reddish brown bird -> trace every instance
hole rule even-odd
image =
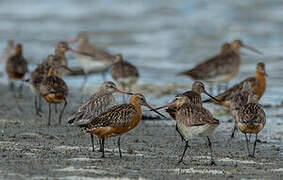
[[[232,115],[234,120],[235,120],[234,127],[232,131],[231,138],[233,138],[236,130],[237,130],[236,121],[236,117],[240,108],[246,104],[247,104],[248,100],[248,98],[250,95],[254,95],[254,93],[252,90],[252,84],[250,81],[246,81],[243,83],[243,87],[240,92],[234,92],[232,97],[231,100],[227,101],[228,102],[230,107],[230,111]]]
[[[114,83],[110,81],[105,81],[101,86],[99,90],[99,91],[94,94],[80,105],[79,109],[74,115],[69,118],[68,123],[72,125],[74,125],[82,123],[81,120],[93,118],[97,117],[111,106],[115,104],[114,92],[115,93],[120,93],[131,94],[133,93],[126,92],[119,89],[118,89]],[[93,134],[89,134],[91,135],[91,141],[93,150],[94,152],[94,149]],[[102,151],[101,142],[101,140],[99,140],[100,146],[100,151]]]
[[[259,99],[262,97],[265,91],[266,87],[266,81],[265,76],[267,75],[265,69],[265,64],[261,62],[257,64],[256,69],[255,75],[254,77],[250,77],[244,80],[230,88],[226,91],[216,96],[216,98],[220,101],[214,101],[211,99],[209,99],[202,102],[207,103],[211,103],[229,108],[229,102],[233,97],[233,96],[236,92],[240,92],[243,88],[243,84],[248,81],[249,82],[251,83],[253,92],[257,95]]]
[[[41,108],[41,99],[40,92],[39,88],[41,83],[44,78],[48,74],[49,70],[51,67],[56,68],[58,72],[57,76],[63,77],[65,70],[72,71],[67,67],[68,63],[67,59],[65,55],[66,51],[70,51],[76,53],[81,53],[77,51],[70,48],[66,42],[61,41],[56,44],[55,53],[55,55],[50,55],[36,67],[36,69],[31,73],[29,81],[30,86],[31,90],[35,96],[35,101],[34,99],[36,114],[40,116]]]
[[[197,80],[201,80],[211,84],[216,83],[220,84],[221,83],[226,83],[226,84],[238,74],[241,62],[241,58],[240,49],[242,47],[253,51],[257,53],[262,54],[261,52],[251,47],[244,45],[241,40],[234,40],[231,44],[227,43],[222,44],[221,50],[220,54],[217,55],[199,64],[193,68],[187,71],[182,72],[178,75],[183,75],[190,76],[192,79]]]
[[[236,115],[236,124],[238,128],[241,132],[245,134],[248,153],[249,157],[255,157],[255,151],[258,133],[264,128],[266,121],[266,116],[264,111],[262,107],[258,102],[258,98],[257,95],[249,95],[247,104],[243,105],[239,110]],[[254,152],[250,153],[248,141],[247,134],[256,134],[254,144],[253,151]]]
[[[119,154],[121,158],[122,156],[120,145],[120,136],[134,128],[138,125],[141,120],[142,114],[142,110],[141,106],[145,106],[153,110],[151,106],[147,104],[145,97],[139,93],[135,93],[130,99],[129,104],[123,104],[114,106],[105,112],[96,117],[91,118],[88,123],[79,125],[78,126],[83,128],[88,133],[96,135],[101,140],[102,144],[102,159],[104,156],[104,143],[105,139],[115,136],[119,136],[117,145],[118,143]],[[157,111],[154,110],[155,112],[164,117],[164,116]]]
[[[28,65],[26,60],[23,56],[22,50],[22,46],[21,44],[17,44],[16,46],[14,55],[8,58],[5,69],[6,69],[6,74],[7,72],[10,82],[10,89],[13,90],[14,90],[14,85],[13,80],[18,80],[22,81],[25,75],[28,71]],[[19,88],[19,96],[21,96],[22,90],[22,83]]]
[[[117,54],[115,57],[114,63],[112,64],[111,71],[112,78],[119,83],[123,90],[132,91],[132,88],[136,83],[139,77],[139,73],[137,68],[135,66],[128,62],[124,60],[121,54]]]
[[[82,86],[83,87],[87,81],[88,74],[92,71],[98,71],[102,72],[102,76],[104,81],[105,79],[105,74],[115,57],[105,50],[98,47],[90,43],[88,34],[85,32],[80,32],[75,39],[68,41],[68,43],[73,43],[78,42],[77,50],[86,54],[82,55],[83,54],[77,54],[77,59],[81,65],[85,73],[85,77]]]
[[[186,151],[189,146],[188,143],[189,139],[200,137],[204,137],[207,138],[211,153],[211,165],[215,165],[214,159],[213,156],[213,145],[210,139],[214,132],[216,128],[219,124],[219,120],[215,119],[210,112],[198,104],[193,104],[193,102],[185,95],[177,95],[173,102],[169,104],[162,106],[161,107],[161,108],[168,107],[175,105],[177,109],[176,114],[176,120],[178,128],[183,136],[184,136],[185,142],[186,142],[184,151],[180,160],[179,159],[179,163],[182,162]]]
[[[58,69],[50,67],[49,71],[47,75],[48,76],[45,76],[40,85],[40,86],[39,90],[41,95],[49,105],[48,121],[48,125],[51,125],[51,104],[59,104],[63,102],[64,100],[64,105],[60,113],[59,118],[59,124],[61,124],[63,113],[67,105],[67,99],[66,99],[68,95],[68,87],[66,83],[64,81],[58,74],[59,74]]]

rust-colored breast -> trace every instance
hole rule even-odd
[[[60,103],[65,100],[66,97],[62,94],[60,93],[52,93],[48,94],[43,96],[43,97],[47,102],[56,104]]]

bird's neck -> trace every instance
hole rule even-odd
[[[137,111],[134,116],[133,119],[132,126],[131,124],[132,128],[133,128],[138,125],[138,124],[141,120],[142,116],[142,109],[140,104],[133,99],[131,97],[130,102],[130,104],[134,105]]]
[[[266,83],[265,75],[264,74],[260,72],[256,72],[255,75],[256,80],[257,80],[262,87],[263,88],[265,89]]]
[[[58,56],[65,58],[65,51],[59,50],[60,49],[55,49],[55,55]]]

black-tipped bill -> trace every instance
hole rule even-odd
[[[265,55],[263,53],[256,49],[252,47],[244,45],[243,47],[258,54],[263,55]]]
[[[124,93],[125,94],[132,95],[134,94],[123,90],[117,89],[117,92]]]
[[[146,108],[147,107],[152,111],[153,111],[159,115],[165,118],[167,118],[167,117],[160,113],[155,109],[152,108],[149,104],[145,104]]]
[[[205,94],[215,101],[219,102],[221,101],[211,95],[206,91],[204,91]]]

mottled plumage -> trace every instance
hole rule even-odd
[[[198,104],[193,104],[188,97],[182,94],[183,95],[177,95],[173,102],[169,104],[159,107],[162,108],[174,105],[177,107],[176,118],[177,128],[176,129],[181,136],[183,136],[184,139],[186,143],[184,151],[182,156],[179,162],[182,162],[186,151],[188,147],[188,143],[189,139],[195,138],[198,137],[206,137],[208,141],[211,152],[211,165],[215,165],[213,158],[213,149],[212,144],[210,140],[210,138],[219,124],[219,120],[215,119],[210,112]]]
[[[22,52],[22,47],[19,43],[16,47],[14,55],[9,57],[6,63],[6,72],[8,75],[10,79],[19,79],[21,80],[28,71],[28,65],[26,59],[23,57]]]
[[[128,88],[128,90],[131,90],[133,85],[136,83],[139,77],[138,69],[135,66],[128,62],[124,60],[121,54],[117,54],[119,55],[116,55],[116,58],[113,64],[112,63],[111,72],[112,78],[118,82],[123,88],[124,89]]]
[[[122,157],[120,146],[120,136],[125,133],[129,131],[137,126],[141,120],[142,115],[142,111],[141,106],[145,106],[153,110],[146,102],[145,97],[139,93],[135,93],[130,99],[130,104],[123,104],[114,106],[103,113],[96,117],[93,117],[87,121],[89,123],[81,124],[77,125],[82,128],[88,133],[97,135],[101,141],[102,157],[104,157],[104,139],[114,136],[119,136],[118,141],[118,146],[120,157]],[[163,116],[163,115],[154,110],[158,114]]]
[[[203,80],[207,82],[222,81],[228,81],[235,76],[238,72],[238,71],[241,61],[240,55],[233,51],[231,45],[225,42],[222,46],[221,53],[199,64],[193,68],[187,71],[180,73],[180,75],[186,75],[191,77],[192,79],[197,80]]]
[[[132,121],[133,116],[137,113],[137,110],[134,105],[130,104],[120,104],[122,105],[118,105],[114,106],[105,112],[99,115],[98,117],[92,118],[90,122],[84,127],[87,132],[90,132],[96,129],[96,128],[107,127],[116,127],[129,125]]]
[[[211,97],[213,97],[208,93],[206,92],[205,87],[203,83],[199,81],[195,81],[192,86],[192,90],[191,91],[187,91],[182,94],[186,96],[187,96],[191,104],[202,106],[202,103],[201,94],[204,93]],[[176,106],[174,105],[170,105],[166,110],[167,113],[173,118],[171,119],[176,119],[175,115],[176,111]]]
[[[266,121],[266,116],[262,106],[258,103],[258,97],[255,95],[249,95],[247,104],[243,105],[239,110],[237,113],[236,118],[236,124],[238,128],[241,132],[245,134],[248,152],[248,153],[250,157],[254,157],[256,144],[257,138],[258,133],[264,128]],[[247,133],[250,134],[254,134],[256,135],[254,143],[253,152],[252,154],[250,153],[247,135]]]
[[[51,103],[56,104],[62,103],[63,101],[65,102],[64,105],[63,109],[61,111],[59,118],[59,125],[61,122],[63,113],[67,105],[67,99],[66,99],[68,95],[68,87],[64,80],[58,76],[58,69],[54,68],[50,68],[48,74],[44,78],[40,85],[39,92],[40,90],[40,94],[49,104],[49,108],[48,125],[50,125],[51,115]]]
[[[219,105],[226,106],[224,107],[229,107],[229,102],[234,96],[234,94],[241,91],[245,82],[250,82],[254,93],[258,95],[259,99],[261,98],[265,91],[266,85],[266,81],[265,77],[266,75],[265,71],[265,67],[264,63],[258,63],[257,65],[256,72],[254,77],[250,77],[233,86],[226,91],[216,96],[216,98],[220,101],[218,102],[211,99],[210,99],[203,101],[205,103],[210,102],[208,103],[213,103]]]

